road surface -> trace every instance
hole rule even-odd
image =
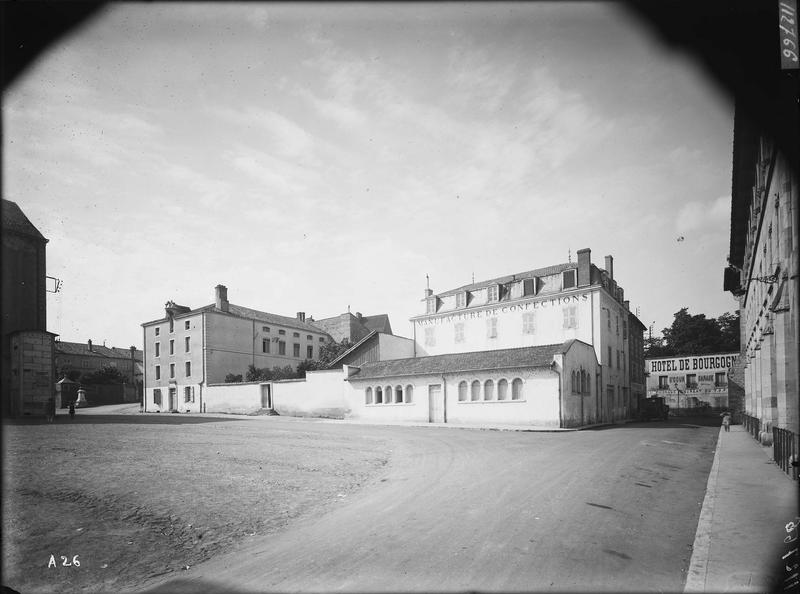
[[[383,474],[323,517],[300,520],[281,533],[255,538],[229,552],[160,583],[141,584],[148,592],[431,591],[682,591],[719,428],[669,422],[633,424],[576,432],[543,433],[444,428],[317,424],[314,429],[360,433],[379,432],[393,441],[392,459]]]

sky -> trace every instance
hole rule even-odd
[[[319,319],[348,311],[389,315],[394,334],[411,337],[409,318],[422,313],[426,274],[435,293],[478,281],[575,260],[578,249],[591,248],[593,262],[603,269],[605,255],[614,256],[614,275],[641,321],[657,335],[683,306],[712,318],[736,309],[735,299],[721,288],[729,244],[733,103],[687,55],[667,48],[619,5],[598,2],[454,3],[439,4],[113,3],[86,24],[55,43],[3,93],[3,197],[16,202],[47,239],[47,274],[63,281],[59,293],[48,293],[48,329],[67,341],[142,347],[142,323],[163,317],[167,300],[194,308],[214,303],[214,286],[226,285],[230,303],[292,317],[300,311]]]

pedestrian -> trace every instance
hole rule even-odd
[[[56,411],[55,400],[52,398],[50,398],[47,404],[47,412],[46,416],[48,422],[53,422],[55,418]]]
[[[74,419],[75,415],[75,405],[74,401],[71,401],[69,405],[69,415],[71,420]]]
[[[723,416],[722,423],[725,431],[728,432],[730,431],[731,416],[729,412],[725,412]]]

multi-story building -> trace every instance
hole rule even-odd
[[[306,320],[304,312],[298,312],[295,318],[287,317],[235,305],[228,301],[226,287],[217,285],[215,303],[195,309],[169,302],[165,304],[165,315],[159,319],[142,324],[144,333],[144,405],[146,411],[203,411],[203,391],[209,384],[222,383],[229,374],[245,376],[250,365],[257,368],[294,367],[306,359],[315,360],[319,358],[320,349],[332,340],[331,336]]]
[[[734,352],[673,357],[646,358],[645,362],[647,371],[647,396],[663,397],[672,412],[684,413],[705,409],[717,411],[728,410],[730,406],[729,395],[729,379],[740,355]]]
[[[3,199],[2,204],[2,320],[2,368],[0,373],[3,415],[43,414],[50,398],[55,398],[53,343],[55,334],[46,331],[46,245],[48,241],[29,220],[16,203]]]
[[[439,293],[426,289],[424,301],[425,313],[412,318],[416,355],[425,356],[561,344],[573,339],[592,346],[599,364],[598,372],[591,378],[592,392],[597,399],[598,421],[610,421],[632,417],[636,411],[636,399],[632,391],[635,385],[636,395],[643,395],[643,325],[630,310],[623,291],[614,278],[613,257],[606,256],[604,270],[591,263],[591,250],[583,249],[578,251],[578,260],[471,284]],[[635,347],[631,348],[631,334],[638,334],[633,340]]]
[[[798,162],[787,155],[798,155],[797,146],[780,146],[737,104],[734,126],[732,201],[729,265],[725,271],[724,288],[738,298],[741,321],[741,366],[744,379],[744,415],[746,423],[766,430],[764,438],[771,439],[771,427],[790,432],[795,455],[798,451],[798,416],[799,358],[798,313],[800,309],[798,283],[800,278],[798,228]],[[797,108],[795,95],[784,103],[786,110],[777,109],[776,113],[786,120],[787,129],[797,130]]]
[[[57,376],[62,377],[69,377],[78,382],[82,377],[98,371],[105,367],[115,368],[123,377],[127,387],[126,400],[133,400],[140,399],[143,386],[143,352],[132,346],[127,349],[94,344],[91,339],[84,343],[69,342],[57,340],[54,346],[55,365]]]
[[[388,335],[393,334],[387,313],[370,316],[363,316],[359,311],[354,315],[348,312],[336,316],[317,320],[309,317],[308,321],[328,334],[337,342],[347,341],[354,344],[360,341],[372,332]]]

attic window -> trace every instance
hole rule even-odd
[[[426,313],[435,313],[438,308],[438,304],[439,300],[438,297],[430,297],[426,299]]]
[[[576,286],[576,269],[564,270],[562,274],[563,284],[563,289],[572,288]]]
[[[456,294],[456,307],[466,307],[468,299],[467,298],[468,293],[465,291]]]
[[[523,282],[523,296],[529,296],[537,294],[538,282],[539,278],[533,277],[534,278],[524,279]]]
[[[487,301],[498,301],[499,291],[499,285],[490,285],[487,289]]]

